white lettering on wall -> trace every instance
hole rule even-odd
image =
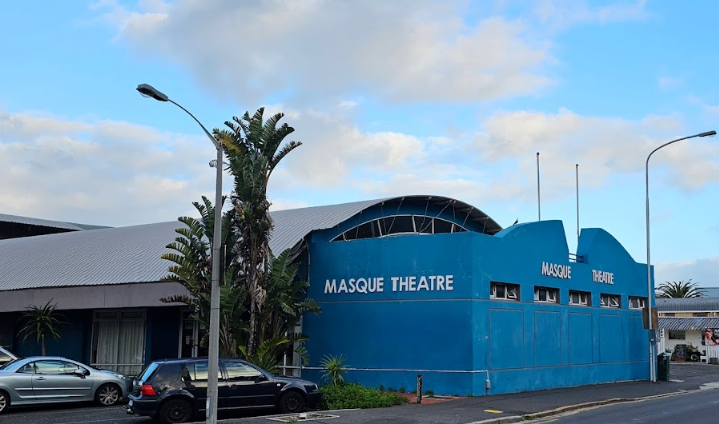
[[[614,284],[613,275],[613,273],[595,270],[592,270],[592,277],[594,282],[612,285]]]
[[[453,275],[432,275],[428,276],[412,276],[390,277],[392,292],[411,292],[434,291],[453,291]],[[368,278],[330,279],[326,279],[324,290],[324,294],[351,294],[358,293],[363,294],[384,292],[384,277],[366,277]]]
[[[550,276],[555,278],[566,279],[571,279],[571,266],[567,265],[551,264],[553,263],[542,262],[541,269],[541,274],[545,276]]]

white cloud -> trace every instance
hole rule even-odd
[[[658,79],[658,86],[662,89],[668,90],[669,89],[673,89],[681,86],[684,84],[684,80],[681,78],[676,78],[665,76],[660,76]]]
[[[358,102],[357,101],[349,100],[342,100],[338,105],[339,108],[347,109],[351,109],[355,108],[358,104]]]
[[[389,2],[344,2],[317,0],[271,0],[255,2],[230,2],[215,0],[180,0],[149,9],[139,5],[136,11],[130,11],[112,2],[97,7],[107,11],[104,18],[119,29],[120,38],[141,53],[164,56],[191,70],[202,84],[221,97],[229,90],[239,99],[251,102],[269,94],[289,89],[302,98],[340,98],[361,91],[391,102],[428,101],[453,102],[472,102],[534,93],[551,83],[541,72],[541,67],[549,58],[549,44],[526,31],[522,21],[508,21],[499,17],[489,17],[471,25],[462,20],[462,7],[457,3],[401,0]]]
[[[539,0],[534,2],[535,6],[534,11],[540,23],[555,30],[563,30],[575,25],[591,23],[607,24],[612,23],[633,21],[646,19],[649,15],[645,8],[647,0],[640,0],[633,2],[625,1],[598,7],[592,7],[587,0]]]
[[[683,129],[680,120],[675,116],[658,117],[652,116],[635,121],[616,118],[584,117],[565,109],[561,109],[555,114],[523,111],[499,113],[489,118],[485,123],[484,133],[478,136],[475,146],[485,164],[508,159],[516,159],[525,173],[534,167],[536,152],[540,152],[540,164],[543,178],[553,179],[554,195],[559,196],[574,183],[565,176],[578,162],[586,185],[597,187],[605,184],[609,176],[642,171],[647,156],[655,147],[676,137]],[[701,139],[694,139],[689,143],[677,144],[652,157],[652,172],[668,171],[664,183],[686,189],[696,189],[709,183],[719,181],[719,146]]]
[[[207,161],[197,159],[207,155],[210,159],[214,153],[207,148],[206,140],[161,132],[148,127],[113,121],[84,122],[61,119],[30,113],[12,113],[0,111],[0,177],[3,181],[0,198],[4,213],[93,224],[117,225],[172,220],[181,215],[193,214],[191,202],[199,200],[202,194],[213,196],[214,173],[207,165]]]
[[[703,287],[719,287],[719,274],[716,272],[719,267],[719,257],[713,257],[689,261],[655,264],[655,281],[657,285],[667,281],[688,281],[689,279]]]
[[[704,107],[705,111],[711,114],[715,115],[719,115],[719,106],[708,105],[704,105]]]

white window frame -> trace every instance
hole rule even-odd
[[[534,301],[541,303],[559,303],[559,289],[555,288],[539,286],[535,286],[534,291]],[[544,297],[544,300],[541,299]]]
[[[93,317],[91,339],[91,350],[93,349],[96,338],[100,336],[96,333],[97,329],[97,323],[103,321],[137,321],[143,323],[144,331],[141,355],[144,359],[147,348],[146,337],[148,329],[147,324],[147,309],[99,309],[93,311]],[[100,368],[115,370],[119,367],[135,367],[141,370],[144,364],[140,363],[100,363],[96,361],[91,356],[91,361],[90,366]]]
[[[372,238],[380,238],[407,235],[424,235],[435,234],[435,222],[440,221],[446,222],[452,224],[451,229],[449,233],[440,233],[444,234],[464,232],[468,232],[469,230],[463,226],[446,219],[440,218],[441,217],[413,214],[397,214],[377,218],[364,222],[349,229],[332,239],[332,241],[352,241],[358,239],[352,238],[350,239],[346,238],[346,234],[369,222],[375,229],[377,236]],[[412,221],[413,231],[409,232],[401,232],[386,234],[383,233],[380,223],[381,219],[396,218],[399,217],[410,217]],[[422,228],[418,228],[415,219],[416,217],[429,219],[429,225],[425,228],[425,230],[429,229],[429,232],[422,232]]]
[[[520,290],[519,285],[509,283],[491,282],[490,293],[490,299],[503,300],[515,301],[519,301],[519,292]],[[504,296],[500,297],[497,296],[497,291],[498,287],[502,287],[503,289]]]
[[[686,340],[686,330],[667,330],[667,339],[670,340]],[[677,335],[681,335],[681,337],[671,337],[674,336],[679,336]]]
[[[645,308],[646,306],[646,297],[633,296],[629,296],[629,309],[641,310]]]
[[[571,290],[569,294],[569,305],[578,306],[589,306],[590,304],[591,292],[577,291]],[[575,302],[574,297],[577,297],[578,301],[579,302]]]
[[[620,295],[602,293],[600,296],[600,306],[606,308],[612,308],[621,309],[621,299]]]

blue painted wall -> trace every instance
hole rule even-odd
[[[65,323],[58,328],[62,338],[58,340],[50,339],[46,341],[46,349],[48,355],[65,357],[89,364],[91,360],[91,352],[93,316],[93,310],[71,310],[67,311],[58,311]],[[182,307],[147,308],[145,338],[145,362],[148,363],[152,360],[166,358],[176,358],[178,354],[179,334]],[[0,313],[0,318],[3,340],[2,344],[8,347],[17,355],[23,357],[41,355],[41,346],[32,339],[26,341],[19,332],[23,322],[20,313]]]
[[[58,311],[59,317],[64,323],[58,327],[61,336],[61,340],[46,339],[46,347],[47,355],[56,356],[61,356],[78,360],[84,362],[89,362],[90,352],[90,340],[92,332],[92,311],[86,310],[77,310],[73,311]],[[41,355],[41,347],[39,343],[36,343],[34,338],[24,341],[24,334],[18,334],[24,322],[20,314],[15,314],[19,319],[14,329],[15,340],[12,348],[18,356],[25,357],[30,356]]]
[[[310,283],[309,296],[321,303],[323,313],[304,317],[304,332],[311,337],[307,344],[312,366],[318,366],[322,356],[346,354],[346,365],[359,370],[349,372],[346,379],[372,386],[415,389],[417,374],[423,374],[424,388],[439,394],[482,395],[648,378],[648,336],[642,325],[641,310],[628,310],[628,296],[647,296],[646,266],[635,262],[611,235],[600,229],[583,229],[577,254],[583,256],[583,262],[570,262],[565,232],[561,221],[546,221],[515,225],[493,236],[472,232],[430,235],[404,235],[373,239],[333,242],[329,240],[351,227],[389,212],[371,208],[360,217],[331,230],[314,232],[309,239],[308,275]],[[490,299],[491,281],[520,284],[520,301]],[[444,290],[418,290],[421,276],[452,276],[451,291],[445,283]],[[534,286],[559,288],[560,304],[536,303],[534,299]],[[561,279],[541,274],[542,262],[571,266],[571,279]],[[591,292],[592,307],[569,306],[569,290]],[[599,308],[601,293],[621,295],[621,309]],[[592,270],[614,273],[614,285],[593,282]],[[357,280],[370,281],[367,292],[358,292]],[[303,371],[303,376],[319,380],[318,371]],[[425,213],[409,208],[401,213]],[[371,292],[382,280],[382,290]],[[461,223],[436,211],[442,218]],[[346,290],[339,290],[344,279]],[[488,378],[490,389],[484,389]]]

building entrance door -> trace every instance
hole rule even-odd
[[[180,358],[206,356],[208,355],[208,351],[207,347],[201,345],[202,338],[206,331],[205,327],[199,324],[196,320],[192,318],[191,311],[183,311],[182,316],[180,348]]]

